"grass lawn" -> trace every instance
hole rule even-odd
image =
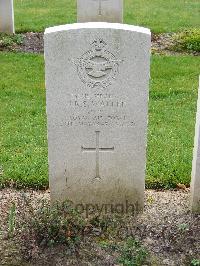
[[[200,61],[199,57],[181,56],[183,57],[152,56],[151,73],[151,84],[149,108],[149,123],[148,146],[147,182],[147,186],[152,187],[172,187],[180,182],[189,185],[190,181],[194,132],[195,125],[196,107],[198,82],[198,78],[200,66]]]
[[[23,185],[28,187],[33,185],[41,187],[47,185],[47,149],[46,130],[44,76],[44,65],[42,56],[27,55],[23,54],[1,53],[0,58],[1,79],[0,80],[0,92],[1,106],[0,110],[2,127],[0,139],[4,140],[0,149],[0,160],[3,164],[3,182],[10,178],[16,181],[19,186]]]
[[[46,125],[45,104],[44,65],[43,56],[37,55],[10,53],[0,53],[0,67],[1,71],[0,88],[0,92],[1,136],[2,141],[0,149],[0,161],[2,166],[0,172],[0,186],[5,185],[11,181],[19,187],[34,187],[43,188],[48,186],[47,153]],[[148,157],[147,172],[147,187],[172,187],[179,183],[189,184],[191,168],[197,92],[200,61],[198,57],[186,56],[181,57],[169,56],[153,56],[151,70],[151,85],[149,111]]]
[[[175,32],[180,31],[185,28],[191,28],[199,26],[200,4],[199,0],[192,0],[188,1],[182,0],[170,0],[166,1],[160,0],[124,0],[124,23],[133,24],[148,27],[154,32]],[[76,22],[76,1],[74,0],[34,0],[15,0],[15,20],[17,32],[36,31],[43,31],[46,27]]]

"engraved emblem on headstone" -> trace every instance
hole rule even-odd
[[[94,87],[105,88],[110,85],[115,80],[117,75],[119,71],[119,65],[121,61],[122,60],[117,60],[114,54],[107,50],[107,45],[105,41],[101,39],[96,39],[91,45],[91,50],[88,51],[75,61],[75,63],[77,67],[78,74],[82,82],[86,84],[86,86],[92,88]]]
[[[108,147],[110,148],[103,147],[105,148],[101,147],[100,147],[99,143],[100,131],[95,131],[96,135],[96,147],[91,147],[93,148],[88,147],[88,148],[82,146],[81,148],[82,152],[95,152],[96,154],[96,172],[95,179],[101,179],[100,175],[99,158],[99,153],[102,152],[112,152],[114,151],[114,147]]]

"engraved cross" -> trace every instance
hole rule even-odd
[[[108,1],[106,0],[92,0],[94,1],[98,1],[99,3],[99,16],[103,15],[102,14],[102,1]]]
[[[86,148],[82,146],[81,148],[82,152],[95,152],[96,154],[96,174],[95,179],[99,179],[101,178],[100,175],[99,157],[99,153],[102,152],[110,152],[114,151],[114,147],[106,148],[100,147],[99,143],[100,131],[95,131],[96,135],[96,147],[94,148]]]

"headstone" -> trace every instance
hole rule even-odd
[[[13,4],[13,0],[0,0],[0,32],[8,33],[12,34],[15,33],[14,24],[14,13]]]
[[[150,62],[150,55],[151,35],[148,29],[129,25],[97,22],[98,23],[89,23],[66,25],[45,29],[45,55],[46,77],[48,130],[49,168],[51,197],[53,201],[58,200],[69,199],[75,203],[86,206],[94,204],[100,208],[110,205],[127,207],[131,204],[142,210],[145,182],[146,147],[147,131],[148,99],[148,89]]]
[[[200,76],[199,78],[199,88],[197,106],[196,122],[195,133],[194,146],[193,155],[192,174],[191,188],[191,192],[192,210],[195,212],[200,212]]]
[[[123,0],[77,0],[77,21],[80,22],[106,22],[119,23],[123,23]]]

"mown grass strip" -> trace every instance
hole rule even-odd
[[[154,32],[177,32],[185,29],[198,27],[199,23],[199,12],[200,4],[198,0],[192,0],[188,1],[182,0],[170,0],[166,1],[160,0],[153,0],[149,1],[145,0],[124,0],[124,23],[149,27]],[[39,32],[43,31],[46,27],[76,22],[76,0],[47,0],[43,1],[39,0],[15,0],[15,20],[17,32],[25,32],[30,31]]]

